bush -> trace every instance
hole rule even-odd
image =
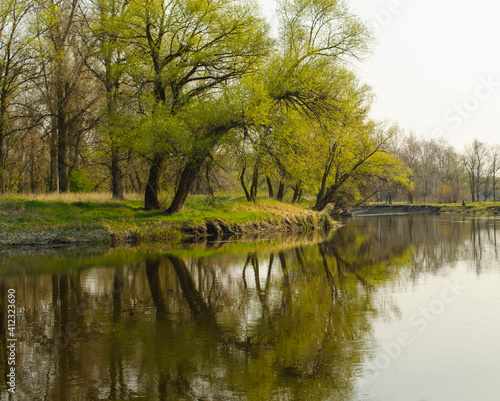
[[[70,191],[80,193],[88,193],[93,191],[95,184],[90,181],[85,171],[83,170],[73,170],[70,183]]]

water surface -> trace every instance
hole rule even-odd
[[[345,222],[346,226],[326,238],[278,238],[241,243],[217,243],[180,249],[156,248],[47,250],[41,253],[29,251],[5,253],[0,264],[1,400],[316,400],[443,401],[498,400],[498,375],[500,371],[500,270],[497,219],[430,215],[356,217]],[[16,290],[16,395],[7,393],[8,343],[6,319],[8,289]]]

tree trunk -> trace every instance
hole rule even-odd
[[[327,182],[327,180],[329,172],[325,172],[323,176],[320,189],[318,193],[317,198],[318,199],[324,198],[326,192],[327,186],[326,188]]]
[[[37,170],[38,170],[33,157],[30,157],[30,165],[29,169],[30,177],[30,190],[32,194],[35,194],[36,192],[38,180],[37,177]]]
[[[312,209],[312,210],[317,211],[323,211],[329,203],[332,203],[335,195],[337,191],[341,186],[343,184],[344,180],[340,180],[340,182],[328,188],[329,189],[325,192],[323,196],[317,196],[316,202]]]
[[[142,181],[138,171],[135,168],[135,177],[137,184],[137,193],[141,193],[143,190],[143,181]],[[131,179],[132,181],[132,176]]]
[[[200,144],[204,143],[203,149],[194,154],[189,157],[181,174],[176,192],[173,200],[166,212],[168,215],[178,212],[183,209],[183,208],[195,181],[198,176],[203,165],[210,155],[210,153],[214,147],[219,141],[234,125],[223,125],[209,132],[203,137],[200,138]]]
[[[179,182],[178,187],[173,200],[171,204],[167,210],[167,214],[172,214],[178,212],[182,210],[189,194],[205,160],[205,157],[201,156],[196,156],[189,159],[181,174]]]
[[[254,170],[252,178],[252,184],[250,190],[250,197],[249,201],[254,202],[256,202],[257,198],[258,188],[259,168],[260,164],[260,160],[257,160],[254,167]]]
[[[245,165],[242,169],[240,176],[240,182],[245,194],[247,201],[250,201],[250,194],[245,183],[245,177],[246,167]]]
[[[161,170],[163,164],[164,156],[159,154],[155,154],[151,165],[147,185],[146,183],[145,198],[145,210],[153,210],[160,209],[161,207],[158,196],[159,196],[159,185]]]
[[[4,193],[5,189],[4,178],[4,151],[3,153],[4,143],[3,129],[4,128],[0,127],[0,193]]]
[[[274,191],[272,182],[269,176],[266,176],[266,180],[268,188],[269,194],[269,198],[274,198]]]
[[[476,199],[479,203],[480,201],[480,175],[479,170],[478,168],[478,173],[476,177]]]
[[[70,178],[68,174],[68,131],[63,116],[58,117],[58,125],[57,129],[58,133],[57,144],[57,162],[58,170],[59,188],[59,192],[65,193],[69,191]]]
[[[173,200],[166,212],[168,215],[178,212],[183,208],[195,181],[198,176],[203,165],[209,156],[213,148],[219,141],[234,125],[223,125],[209,132],[204,136],[200,138],[199,144],[204,144],[203,148],[189,157],[181,174],[176,192]]]
[[[496,202],[496,175],[495,170],[494,171],[493,174],[493,181],[492,185],[493,197],[493,201]],[[494,164],[494,169],[496,167]]]
[[[473,172],[470,176],[471,176],[471,201],[474,202],[475,202],[475,177]]]
[[[325,209],[330,202],[325,198],[327,197],[323,197],[321,198],[317,198],[315,205],[312,208],[312,210],[321,212],[322,211]]]
[[[50,173],[49,192],[59,192],[58,177],[58,165],[57,136],[53,133],[50,139]]]
[[[317,198],[318,199],[324,198],[327,188],[327,181],[333,167],[334,162],[338,145],[337,143],[336,143],[332,145],[329,156],[328,161],[325,167],[322,178],[321,185],[320,189],[318,193]]]
[[[119,153],[118,149],[113,148],[111,152],[112,152],[111,157],[111,167],[112,189],[112,198],[116,200],[122,200],[124,199],[123,195],[122,174],[120,167]]]
[[[302,190],[299,184],[297,184],[294,188],[294,193],[292,203],[295,203],[299,201],[301,197],[302,193]]]
[[[281,202],[283,201],[285,192],[285,184],[283,180],[280,180],[277,196],[277,200]]]

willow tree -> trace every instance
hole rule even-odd
[[[323,165],[321,183],[313,210],[322,211],[329,203],[334,203],[336,207],[341,208],[347,205],[368,199],[376,193],[370,191],[370,185],[374,180],[379,180],[394,186],[410,188],[409,169],[390,152],[391,141],[396,131],[395,127],[385,127],[379,123],[364,121],[360,123],[342,125],[324,130],[321,135],[323,140],[317,139],[321,144]]]
[[[368,51],[369,31],[349,10],[344,2],[332,0],[291,0],[282,2],[280,6],[282,17],[280,49],[273,63],[278,73],[268,80],[269,93],[284,110],[291,109],[301,113],[310,120],[314,158],[310,160],[311,168],[317,166],[321,175],[315,177],[314,170],[310,170],[310,178],[319,182],[317,199],[313,209],[322,210],[327,204],[338,201],[342,188],[344,196],[352,196],[352,192],[359,191],[362,185],[369,177],[403,175],[402,165],[389,155],[387,148],[391,134],[387,132],[381,133],[365,118],[370,97],[368,89],[357,84],[353,75],[346,70],[344,64],[354,58],[360,58]],[[348,185],[352,186],[346,191]]]
[[[253,178],[253,187],[265,156],[272,160],[276,176],[281,183],[277,198],[282,198],[285,183],[292,183],[298,188],[303,185],[302,172],[307,171],[309,152],[307,146],[303,146],[303,141],[310,144],[312,136],[304,126],[312,127],[320,117],[335,112],[339,107],[339,100],[332,89],[338,81],[334,67],[354,58],[359,58],[366,53],[369,41],[369,31],[349,9],[344,2],[333,0],[282,0],[278,6],[280,21],[279,38],[263,69],[252,78],[261,85],[271,101],[267,121],[247,122],[253,125],[256,139],[251,142],[256,145]],[[256,198],[250,194],[249,199]]]
[[[319,110],[324,109],[332,104],[329,91],[331,83],[336,77],[326,77],[322,72],[331,66],[345,63],[353,59],[359,59],[367,53],[370,40],[370,33],[368,29],[349,9],[344,1],[330,0],[283,0],[279,3],[280,23],[280,34],[277,48],[270,63],[266,79],[269,92],[272,98],[305,113],[312,114]]]
[[[150,108],[151,114],[167,112],[172,116],[176,115],[181,108],[200,98],[213,94],[222,85],[237,79],[250,70],[267,51],[268,45],[266,26],[256,13],[254,4],[237,0],[202,0],[198,1],[178,0],[166,2],[162,0],[134,0],[131,4],[131,16],[126,33],[132,46],[142,55],[143,68],[136,74],[142,82],[142,88],[146,89],[153,99],[153,107]],[[159,180],[162,167],[169,154],[176,152],[168,132],[162,132],[157,135],[148,158],[151,163],[145,195],[145,207],[149,209],[160,208],[158,197],[160,186]],[[176,199],[169,209],[172,213],[182,208],[183,202],[178,202],[193,185],[190,174],[185,171],[178,178]],[[203,155],[191,155],[187,160],[186,168],[198,168]]]
[[[309,189],[310,168],[314,163],[314,155],[312,151],[316,145],[313,140],[313,125],[311,121],[300,113],[290,109],[285,113],[280,112],[279,108],[274,108],[274,112],[265,124],[256,124],[255,119],[251,120],[253,125],[242,132],[240,140],[233,148],[240,165],[240,181],[248,201],[256,201],[259,183],[259,177],[264,174],[268,185],[270,197],[274,195],[273,181],[278,181],[279,185],[276,194],[276,200],[283,201],[285,186],[292,186],[297,189]],[[251,186],[248,190],[245,181],[245,175],[250,166]]]
[[[333,76],[328,87],[328,97],[323,108],[315,111],[314,127],[316,127],[313,138],[315,145],[311,166],[310,177],[316,181],[316,200],[313,210],[323,210],[329,203],[334,203],[338,206],[364,198],[372,180],[392,181],[404,183],[408,181],[404,167],[390,152],[390,145],[397,132],[397,126],[384,127],[384,124],[372,122],[368,118],[368,113],[372,100],[372,95],[369,87],[360,84],[354,74],[344,68],[330,65],[325,67],[320,75],[329,75]]]
[[[183,156],[175,194],[167,213],[171,214],[182,209],[197,177],[204,164],[213,157],[218,144],[232,131],[243,124],[243,115],[233,97],[233,91],[226,90],[219,96],[192,102],[182,116],[183,123],[189,133],[189,144],[186,148]]]

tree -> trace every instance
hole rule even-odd
[[[397,146],[395,150],[395,154],[403,161],[406,166],[410,169],[409,178],[411,182],[415,183],[415,177],[418,166],[420,161],[419,157],[420,149],[420,143],[414,132],[410,132],[407,136],[405,135],[401,137],[401,143]],[[408,198],[408,202],[412,204],[414,203],[415,190],[415,185],[409,190],[407,192]]]
[[[496,143],[490,150],[488,154],[489,164],[490,162],[489,169],[489,173],[492,179],[492,189],[491,191],[493,195],[493,201],[496,201],[496,181],[498,169],[500,168],[500,146]]]
[[[461,197],[461,188],[462,168],[460,163],[458,154],[451,145],[442,139],[431,139],[419,138],[412,131],[407,135],[403,135],[400,139],[400,143],[394,151],[397,156],[412,170],[410,180],[414,185],[409,195],[410,204],[415,198],[419,198],[426,202],[430,200],[441,202],[457,202]]]
[[[89,49],[89,57],[85,60],[88,68],[96,78],[103,92],[102,98],[100,130],[102,134],[100,144],[106,155],[106,165],[110,170],[112,195],[114,199],[123,199],[123,186],[122,179],[124,175],[122,163],[129,158],[129,152],[126,151],[130,142],[131,106],[132,95],[126,89],[130,80],[127,74],[134,67],[134,59],[130,53],[128,44],[120,39],[120,34],[123,30],[128,10],[128,1],[120,0],[95,0],[92,11],[87,24],[88,31],[84,38]]]
[[[37,38],[34,45],[39,70],[33,72],[33,81],[47,110],[46,115],[50,129],[50,150],[51,166],[50,191],[69,192],[72,171],[77,168],[82,155],[82,149],[85,145],[85,135],[95,123],[96,90],[84,62],[87,55],[81,39],[81,30],[83,19],[80,0],[37,0],[36,5],[37,15],[33,33]]]
[[[320,189],[317,195],[313,210],[321,211],[330,203],[335,203],[336,207],[341,208],[351,202],[367,199],[375,194],[367,191],[370,183],[377,179],[395,186],[409,187],[408,170],[397,158],[388,151],[390,143],[396,132],[395,126],[387,128],[371,122],[354,125],[346,125],[332,132],[328,132],[330,146],[323,147],[327,150]]]
[[[29,37],[26,33],[26,18],[29,14],[32,8],[32,2],[24,0],[11,0],[9,1],[2,1],[0,5],[0,193],[5,191],[4,172],[7,154],[6,143],[6,139],[20,131],[13,122],[20,117],[13,114],[13,105],[14,99],[24,81],[29,59],[28,54]]]
[[[228,1],[218,0],[212,1],[204,0],[196,2],[184,1],[165,2],[160,0],[135,1],[131,4],[131,15],[127,31],[128,38],[136,50],[144,55],[142,72],[146,78],[142,85],[150,90],[155,106],[151,108],[151,112],[166,111],[173,116],[184,106],[197,99],[215,92],[223,84],[234,80],[250,70],[267,50],[267,35],[263,22],[253,11],[251,5],[237,0]],[[149,209],[160,208],[158,194],[160,187],[159,179],[162,166],[168,155],[176,150],[171,145],[168,131],[163,133],[161,142],[157,142],[149,156],[151,164],[149,177],[145,195],[145,207]],[[193,173],[180,174],[177,191],[181,192],[169,209],[172,213],[184,204],[181,200],[188,196],[182,192],[191,189]],[[203,157],[197,155],[191,156],[200,161]],[[185,166],[188,170],[193,167]]]
[[[462,197],[462,185],[463,168],[460,162],[459,155],[453,147],[444,141],[441,145],[442,145],[439,158],[440,164],[440,177],[441,179],[438,191],[438,201],[443,202],[458,202]]]
[[[198,175],[201,169],[208,159],[212,157],[212,153],[215,148],[221,141],[232,129],[242,126],[243,122],[243,117],[240,110],[235,107],[231,91],[222,94],[219,98],[212,97],[208,99],[199,101],[186,107],[186,111],[184,111],[183,120],[189,133],[190,145],[185,153],[180,172],[174,197],[166,213],[170,214],[180,211],[183,207]]]
[[[276,49],[271,54],[265,66],[252,80],[263,84],[262,90],[254,91],[264,98],[270,99],[271,103],[264,101],[259,103],[268,106],[267,110],[261,111],[270,118],[255,122],[251,117],[246,122],[254,128],[245,132],[253,133],[255,138],[251,141],[255,159],[252,188],[256,187],[260,167],[264,162],[267,166],[274,165],[275,175],[279,181],[278,199],[283,200],[285,185],[289,184],[295,186],[295,195],[299,194],[305,183],[304,179],[311,180],[305,175],[312,160],[310,156],[313,136],[310,127],[317,125],[316,121],[327,114],[334,119],[339,107],[338,75],[345,77],[344,70],[337,65],[353,57],[358,58],[366,51],[369,34],[366,28],[347,8],[344,3],[331,0],[291,0],[280,2],[278,10],[281,18],[280,35]],[[246,191],[248,200],[255,200],[256,192]],[[247,134],[246,139],[252,138]],[[263,90],[265,96],[260,95]]]
[[[422,141],[421,146],[419,173],[417,177],[420,182],[420,186],[424,204],[437,191],[437,179],[441,171],[438,166],[439,154],[439,148],[434,140],[429,140],[427,141]]]
[[[471,145],[466,145],[464,154],[462,158],[465,169],[468,175],[472,202],[481,200],[480,199],[481,177],[483,176],[485,160],[487,153],[486,148],[484,144],[476,139],[475,138]]]

